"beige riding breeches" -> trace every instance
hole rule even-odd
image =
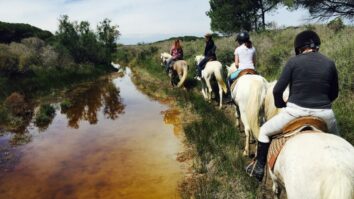
[[[306,116],[314,116],[323,119],[326,123],[330,133],[338,134],[338,131],[335,117],[332,109],[314,109],[301,107],[292,103],[287,103],[287,107],[283,108],[280,112],[268,121],[261,126],[258,141],[265,143],[270,143],[270,137],[277,134],[281,133],[283,127],[289,122],[299,117]]]

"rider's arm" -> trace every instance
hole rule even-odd
[[[238,70],[239,64],[239,58],[238,54],[235,54],[235,66]]]
[[[292,65],[290,61],[289,61],[284,68],[280,77],[273,90],[274,100],[275,105],[277,108],[281,108],[286,107],[286,103],[283,99],[283,93],[290,82],[291,81]]]
[[[252,61],[255,68],[256,66],[256,50],[257,49],[253,48],[254,50],[252,58]]]
[[[331,83],[330,94],[329,99],[330,97],[331,102],[335,100],[338,96],[339,91],[338,80],[338,75],[337,70],[334,63],[333,64],[332,70],[333,77]]]
[[[256,54],[254,52],[253,57],[253,64],[255,68],[256,65]]]

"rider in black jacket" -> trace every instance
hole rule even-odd
[[[201,72],[204,68],[207,62],[210,61],[218,59],[216,57],[215,50],[216,52],[216,47],[212,38],[212,35],[210,34],[206,34],[205,37],[206,44],[204,52],[204,59],[198,64],[197,69],[197,77],[201,78]]]

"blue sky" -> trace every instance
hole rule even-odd
[[[54,33],[57,29],[59,15],[68,14],[71,20],[88,20],[93,28],[101,21],[105,18],[111,19],[113,23],[118,25],[122,35],[118,43],[129,44],[133,44],[139,42],[150,42],[176,36],[190,35],[201,36],[207,32],[210,32],[210,18],[205,14],[209,9],[209,1],[205,0],[103,0],[40,0],[14,0],[8,1],[4,0],[0,0],[0,21],[19,23],[27,23],[50,31]],[[283,7],[267,15],[266,22],[275,21],[277,25],[294,26],[306,23],[305,18],[309,16],[307,11],[302,9],[290,12]]]

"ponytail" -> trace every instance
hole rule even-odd
[[[245,42],[246,47],[248,48],[252,48],[252,42],[249,40]]]

